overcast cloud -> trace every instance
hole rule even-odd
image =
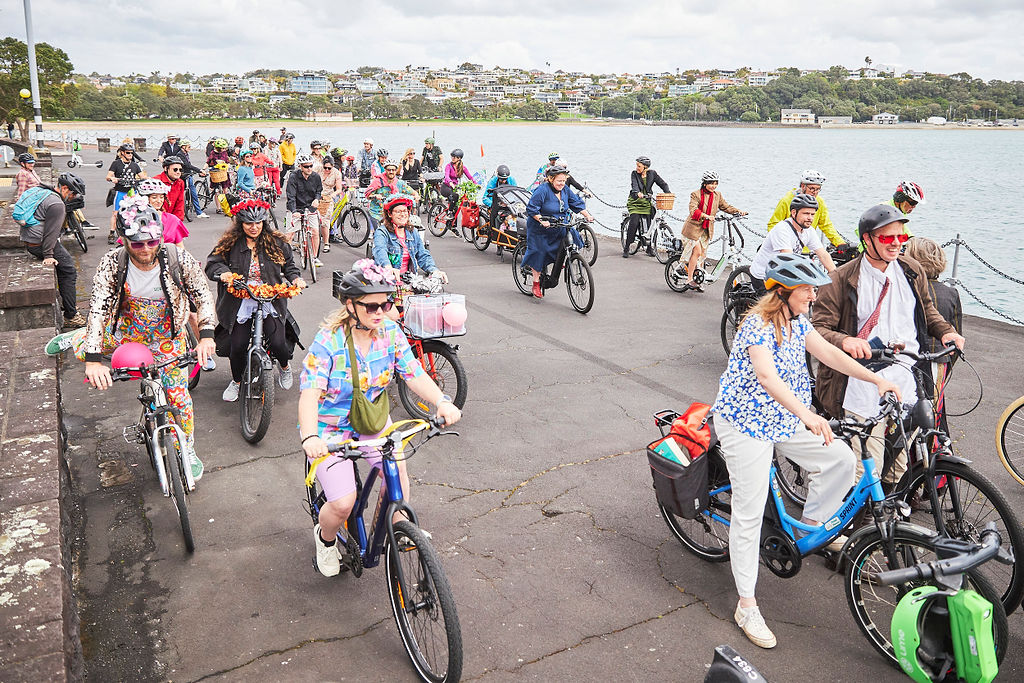
[[[1014,0],[896,2],[892,0],[861,0],[855,3],[720,0],[716,2],[592,0],[565,2],[478,0],[371,0],[367,2],[276,0],[33,0],[36,39],[65,49],[78,72],[122,74],[137,72],[240,73],[258,68],[321,69],[338,72],[366,64],[400,68],[406,65],[455,66],[466,61],[492,65],[601,73],[642,72],[695,68],[779,67],[824,68],[837,64],[856,69],[869,55],[875,63],[943,73],[967,72],[983,79],[1019,80],[1024,78],[1024,52],[1019,49],[1024,19],[1024,3]],[[21,0],[0,0],[0,34],[25,38]]]

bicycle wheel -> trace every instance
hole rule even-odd
[[[686,266],[682,261],[680,253],[675,253],[670,257],[665,265],[665,279],[666,283],[671,290],[677,292],[683,292],[687,290],[688,276],[686,270]]]
[[[678,516],[660,504],[659,509],[665,522],[672,533],[685,548],[703,560],[710,562],[724,562],[728,560],[728,547],[729,521],[731,517],[731,490],[727,489],[709,496],[709,505],[696,519],[688,519]],[[709,492],[729,485],[728,470],[717,448],[709,456]]]
[[[463,238],[466,242],[471,243],[474,241],[474,236],[477,230],[477,226],[469,224],[461,224],[461,231]]]
[[[280,227],[279,222],[272,208],[269,212],[268,212],[275,231],[280,231]]]
[[[187,222],[192,222],[195,217],[194,203],[190,192],[186,191],[184,206],[184,215]]]
[[[1024,485],[1024,395],[1009,405],[997,422],[996,438],[997,452],[1004,467],[1019,484]]]
[[[201,374],[201,367],[197,360],[189,364],[184,368],[188,377],[188,387],[190,391],[196,388],[200,380]],[[198,342],[195,334],[190,325],[185,326],[187,350],[194,351]]]
[[[728,280],[726,281],[723,293],[723,309],[728,308],[731,299],[735,288],[744,285],[751,285],[752,281],[752,277],[749,270],[749,266],[741,266],[732,270]]]
[[[173,431],[165,430],[161,438],[164,454],[164,462],[170,481],[172,497],[180,524],[186,551],[192,553],[195,547],[187,503],[187,492],[184,482],[183,467],[187,466],[179,449],[179,442]]]
[[[658,261],[663,264],[667,263],[673,254],[672,249],[674,238],[669,228],[665,225],[659,224],[652,237],[654,244],[655,255]]]
[[[250,356],[242,381],[240,407],[241,429],[243,437],[248,443],[258,443],[265,435],[270,425],[275,396],[273,369],[263,369],[260,355],[255,353]]]
[[[304,260],[310,273],[310,282],[314,284],[317,280],[317,269],[315,262],[317,255],[313,247],[313,235],[311,229],[304,228],[303,242]]]
[[[876,530],[864,537],[849,554],[844,580],[848,605],[858,627],[874,648],[894,666],[899,666],[890,638],[892,616],[899,600],[912,589],[930,583],[921,581],[889,586],[878,583],[874,578],[878,573],[937,559],[932,547],[932,536],[898,524],[893,533],[893,551],[891,556],[887,548],[889,541]],[[967,585],[993,603],[993,629],[997,658],[1001,661],[1005,654],[1008,640],[1008,629],[1005,612],[995,590],[975,569],[965,573]]]
[[[741,319],[746,310],[750,307],[751,303],[743,299],[741,299],[731,303],[724,312],[721,321],[721,339],[723,347],[728,355],[731,351],[731,346]]]
[[[461,360],[453,349],[443,342],[433,341],[423,341],[423,355],[418,359],[427,374],[445,394],[451,396],[455,405],[461,409],[464,405],[468,394],[468,376]],[[436,406],[425,401],[413,392],[399,377],[398,386],[399,399],[409,416],[415,419],[427,420],[435,414]]]
[[[72,232],[78,245],[84,254],[88,251],[84,227],[73,210],[66,215],[68,225]]]
[[[626,242],[630,217],[627,215],[623,220],[620,226],[620,239],[621,245],[624,251],[627,251]],[[638,230],[638,234],[628,249],[629,255],[636,254],[640,246],[640,230]]]
[[[395,544],[385,549],[385,566],[388,579],[388,592],[393,614],[407,653],[420,677],[425,681],[440,683],[461,680],[463,657],[461,633],[455,602],[441,563],[426,534],[410,521],[399,521],[394,526]]]
[[[430,232],[436,237],[443,237],[447,229],[448,212],[443,204],[434,204],[429,210],[428,215],[427,226]]]
[[[480,228],[475,232],[473,242],[474,246],[480,251],[485,251],[491,242],[491,227],[487,226],[486,228]]]
[[[565,282],[571,304],[579,313],[584,314],[590,311],[593,305],[595,296],[595,289],[594,280],[589,265],[579,253],[571,253],[565,267]]]
[[[357,248],[365,244],[370,236],[370,220],[368,215],[365,210],[359,207],[353,207],[341,215],[341,236],[344,242],[352,247]]]
[[[979,543],[981,532],[986,524],[994,521],[1004,545],[1010,545],[1016,559],[1012,566],[991,561],[974,570],[986,578],[996,591],[1007,614],[1011,613],[1019,606],[1024,595],[1024,532],[1009,502],[988,478],[969,466],[957,462],[941,461],[935,465],[935,482],[938,492],[940,512],[948,534],[953,537]],[[928,496],[926,484],[926,473],[919,468],[915,468],[908,473],[897,487],[902,499],[912,503],[913,510],[910,521],[926,528],[936,528],[935,517]]]
[[[782,490],[789,499],[801,507],[805,504],[808,491],[808,475],[800,466],[775,452],[774,456],[778,481]]]
[[[196,183],[196,193],[200,204],[201,210],[205,211],[212,197],[211,189],[208,183],[204,182]]]
[[[583,246],[580,252],[590,267],[595,265],[598,255],[598,244],[594,230],[587,225],[579,225],[578,230],[583,242]]]
[[[524,266],[522,262],[526,247],[524,239],[514,248],[512,256],[512,272],[515,283],[521,293],[528,296],[532,295],[532,276],[529,268]]]

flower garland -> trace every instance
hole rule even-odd
[[[291,298],[301,293],[302,288],[298,286],[284,283],[272,284],[263,283],[258,285],[249,287],[255,294],[258,298]],[[242,299],[246,299],[250,298],[249,292],[243,288],[235,288],[234,283],[240,280],[244,280],[244,276],[236,273],[231,273],[229,278],[226,282],[228,292],[237,298]]]

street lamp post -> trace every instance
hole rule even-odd
[[[42,121],[39,88],[36,59],[34,35],[32,23],[31,0],[24,0],[24,9],[26,28],[26,33],[29,67],[30,82],[34,115],[35,133],[35,147],[43,147],[42,134]]]

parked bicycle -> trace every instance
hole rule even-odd
[[[84,198],[77,196],[70,201],[65,201],[65,219],[61,231],[62,236],[72,236],[84,254],[88,249],[84,227],[77,211],[84,207]]]
[[[564,273],[565,283],[570,302],[576,311],[584,315],[592,309],[595,296],[595,283],[590,267],[573,238],[570,228],[572,223],[563,221],[557,217],[543,216],[543,220],[550,222],[550,229],[566,228],[561,245],[553,263],[548,265],[539,275],[542,290],[556,288]],[[516,285],[523,295],[532,296],[532,276],[531,269],[522,263],[526,248],[526,240],[521,240],[513,251],[512,262],[512,273]]]
[[[710,269],[706,269],[706,262],[699,263],[693,274],[693,281],[698,285],[715,283],[727,267],[734,271],[749,260],[742,252],[745,244],[741,227],[746,228],[744,216],[721,212],[715,218],[716,222],[724,222],[725,234],[719,238],[723,241],[722,255],[712,264]],[[670,256],[665,266],[665,280],[670,289],[677,292],[684,292],[689,290],[687,271],[687,263],[682,261],[683,241],[679,239],[673,239]]]
[[[1004,467],[1019,484],[1024,485],[1024,395],[1010,404],[999,418],[996,429],[996,445],[1000,460]]]
[[[675,236],[663,216],[659,215],[649,222],[642,219],[635,239],[629,247],[629,254],[636,254],[641,248],[652,249],[658,261],[665,265],[672,255]],[[628,212],[624,212],[620,228],[620,238],[622,249],[626,251],[626,241],[628,232],[629,218]]]
[[[383,554],[389,602],[406,651],[419,677],[431,683],[458,681],[461,677],[463,658],[461,631],[454,598],[440,560],[430,541],[431,535],[421,529],[417,515],[404,497],[397,462],[409,459],[423,443],[437,436],[458,433],[442,431],[442,423],[414,420],[395,423],[380,438],[362,441],[348,441],[330,445],[330,453],[340,453],[355,465],[356,503],[336,542],[342,555],[342,567],[358,579],[366,568],[377,567]],[[312,463],[305,459],[305,479],[308,508],[314,526],[318,523],[320,510],[327,500],[315,476],[316,469],[328,455]],[[364,483],[361,479],[357,461],[364,458],[371,449],[380,451],[381,463],[371,468]],[[377,477],[381,477],[375,510],[367,525],[364,515],[369,505]],[[424,433],[425,437],[416,447],[411,444],[412,437]],[[394,522],[396,512],[407,518]],[[312,563],[316,571],[315,554]]]
[[[429,220],[431,213],[431,209],[435,206],[446,204],[447,202],[437,189],[444,178],[444,172],[427,172],[422,174],[423,183],[420,189],[421,200],[419,204],[419,212],[421,213],[423,220]]]

